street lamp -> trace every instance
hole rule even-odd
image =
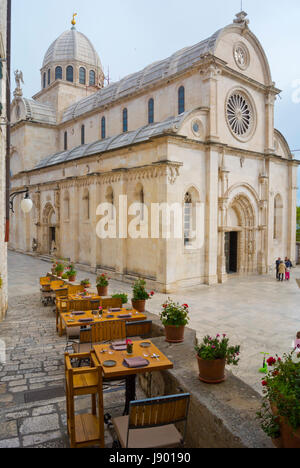
[[[33,203],[29,195],[29,190],[27,187],[25,190],[12,193],[10,196],[10,208],[13,213],[15,213],[13,204],[14,202],[14,200],[18,195],[25,194],[25,196],[21,203],[21,208],[24,214],[29,214],[31,211],[33,207]]]

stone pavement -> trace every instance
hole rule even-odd
[[[65,338],[59,338],[55,332],[55,317],[51,308],[45,308],[39,303],[38,278],[47,272],[50,265],[41,260],[20,254],[9,252],[9,310],[7,318],[0,326],[0,339],[4,340],[6,345],[6,365],[0,365],[0,447],[16,446],[27,447],[68,447],[66,429],[65,400],[62,396],[50,400],[25,403],[23,394],[29,391],[63,387],[63,357]],[[206,334],[227,333],[233,343],[242,345],[240,366],[231,371],[261,393],[261,375],[257,372],[262,363],[261,351],[280,354],[289,351],[293,337],[300,328],[298,307],[300,294],[295,278],[300,278],[300,269],[293,269],[291,282],[287,283],[279,283],[271,276],[256,277],[232,278],[228,283],[211,287],[201,286],[172,294],[172,298],[181,303],[188,303],[191,310],[190,326],[196,330],[199,338]],[[124,401],[124,389],[119,389],[114,393],[105,393],[105,410],[115,414],[121,414],[120,401]],[[157,293],[147,306],[149,311],[158,315],[167,296]],[[121,292],[131,293],[131,288],[129,284],[111,281],[110,293]],[[80,271],[77,279],[90,278],[95,285],[96,275]],[[79,410],[84,412],[89,406],[89,400],[83,397],[79,404]],[[107,431],[106,438],[107,447],[111,445],[111,436]]]

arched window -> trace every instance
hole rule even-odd
[[[281,196],[279,194],[275,197],[274,202],[274,230],[273,234],[274,240],[280,240],[282,235],[282,230],[283,216],[283,205]]]
[[[185,112],[185,88],[182,86],[181,86],[178,91],[178,114],[181,114]]]
[[[86,83],[86,72],[85,68],[81,67],[80,66],[79,73],[79,83],[85,85]]]
[[[70,199],[69,192],[66,191],[64,197],[64,210],[63,208],[64,213],[64,217],[67,222],[70,218]]]
[[[81,145],[84,145],[85,143],[85,127],[83,124],[81,127]]]
[[[188,191],[185,195],[184,204],[184,244],[185,246],[190,245],[191,240],[192,222],[192,197],[191,195]]]
[[[64,133],[64,150],[67,151],[68,147],[68,134],[66,130]]]
[[[183,219],[184,227],[184,246],[187,248],[200,248],[201,246],[199,243],[196,232],[199,226],[198,224],[199,220],[196,218],[199,216],[198,205],[200,201],[199,192],[194,187],[190,187],[185,194],[184,199]]]
[[[50,85],[51,81],[51,71],[52,70],[48,69],[48,85]]]
[[[55,70],[55,80],[62,80],[63,77],[62,68],[63,67],[57,66]]]
[[[106,121],[105,117],[102,117],[101,122],[101,139],[105,139],[106,137]]]
[[[95,86],[96,82],[96,78],[95,71],[93,70],[91,70],[89,74],[89,85],[91,86]]]
[[[111,206],[110,212],[109,215],[111,220],[114,220],[114,193],[112,187],[108,187],[107,191],[106,192],[106,202],[110,204]]]
[[[124,133],[128,131],[128,111],[126,107],[124,110],[123,108],[123,131]]]
[[[66,70],[66,78],[68,82],[73,82],[74,80],[74,71],[72,66],[68,66]]]
[[[148,102],[148,123],[150,124],[154,123],[154,100],[152,97]]]
[[[46,71],[43,75],[43,87],[45,90],[46,86]]]
[[[145,197],[143,185],[139,183],[136,188],[135,191],[135,199],[137,202],[137,203],[141,204],[140,219],[142,221],[144,221],[145,215],[145,205],[144,207],[145,201]]]
[[[82,209],[83,207],[83,215],[86,220],[89,220],[90,218],[90,200],[89,191],[86,189],[83,196],[83,204]]]

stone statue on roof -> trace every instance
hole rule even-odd
[[[16,70],[14,73],[15,76],[16,88],[14,92],[14,96],[16,97],[19,96],[19,97],[23,95],[22,89],[21,87],[21,83],[24,84],[23,73],[21,70]]]

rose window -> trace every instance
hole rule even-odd
[[[252,110],[251,106],[249,102],[242,94],[238,93],[234,93],[229,97],[227,104],[227,117],[229,125],[234,134],[240,137],[247,136],[251,130],[252,124]]]

